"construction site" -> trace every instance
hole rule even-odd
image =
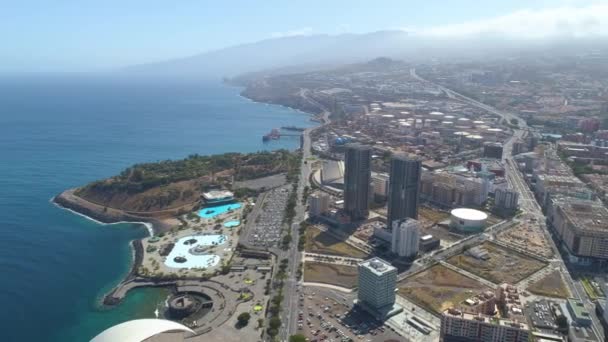
[[[511,284],[516,284],[523,279],[545,267],[547,263],[491,242],[486,241],[481,245],[474,248],[481,253],[474,253],[467,251],[449,258],[448,262],[453,265],[496,284],[508,283]]]
[[[434,265],[434,266],[408,277],[397,284],[398,290],[398,294],[410,300],[433,313],[438,314],[460,303],[474,294],[489,290],[489,288],[480,282],[448,268],[442,265]]]
[[[518,224],[513,227],[503,231],[497,234],[497,240],[506,244],[511,245],[526,252],[546,258],[551,258],[554,253],[549,243],[545,232],[537,222],[535,219],[522,219]]]

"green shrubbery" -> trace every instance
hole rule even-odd
[[[195,179],[205,176],[212,175],[223,170],[234,169],[236,180],[244,180],[256,178],[280,172],[287,172],[288,178],[292,179],[299,174],[300,166],[300,154],[284,150],[272,151],[274,152],[264,151],[250,154],[230,153],[208,156],[202,156],[195,154],[181,160],[168,160],[151,163],[136,164],[124,170],[118,175],[107,180],[96,181],[86,186],[94,190],[136,193],[142,192],[152,188],[182,181]],[[179,196],[178,192],[170,195]]]

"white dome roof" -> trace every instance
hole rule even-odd
[[[91,342],[141,342],[153,336],[163,333],[180,331],[194,333],[194,331],[179,323],[167,320],[159,319],[138,319],[125,322],[109,328],[104,331],[92,339]]]
[[[460,219],[479,221],[485,220],[489,217],[488,216],[487,214],[481,211],[475,209],[465,208],[459,208],[451,210],[451,215]]]

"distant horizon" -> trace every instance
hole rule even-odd
[[[179,5],[136,1],[125,4],[111,1],[79,8],[66,1],[60,1],[47,8],[25,1],[8,8],[0,17],[0,38],[9,43],[0,48],[0,72],[73,71],[110,71],[133,65],[145,64],[188,57],[242,45],[256,43],[271,39],[300,36],[337,36],[343,34],[362,34],[386,31],[403,31],[415,36],[430,37],[471,37],[488,35],[527,40],[564,37],[576,39],[608,36],[608,23],[602,19],[608,17],[608,3],[604,1],[541,0],[532,2],[520,0],[477,6],[475,1],[463,0],[447,4],[438,0],[431,0],[423,4],[408,1],[386,0],[370,6],[355,7],[346,0],[335,1],[328,4],[314,0],[306,4],[286,4],[279,1],[267,2],[261,5],[235,2],[231,4],[180,3]]]

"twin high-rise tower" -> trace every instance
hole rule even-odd
[[[369,211],[370,188],[371,174],[371,147],[358,144],[350,144],[346,146],[345,157],[344,186],[344,210],[350,216],[352,220],[357,220],[367,218]]]
[[[407,218],[417,219],[418,215],[419,193],[419,186],[421,174],[421,161],[410,159],[400,156],[396,156],[391,159],[388,198],[388,206],[387,225],[390,230],[393,222]],[[359,220],[367,217],[369,212],[371,172],[371,147],[358,144],[350,144],[346,146],[345,156],[344,195],[344,211],[354,220]]]
[[[388,202],[387,226],[391,229],[393,222],[407,218],[418,219],[419,192],[419,188],[421,173],[421,163],[419,160],[409,159],[403,156],[396,156],[391,159]]]

